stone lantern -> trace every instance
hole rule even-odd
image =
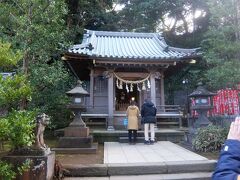
[[[59,140],[59,144],[57,148],[54,148],[54,150],[60,153],[96,153],[97,148],[97,144],[93,144],[93,138],[89,133],[89,129],[84,122],[81,117],[81,111],[85,111],[84,102],[84,97],[89,96],[88,92],[82,88],[81,83],[79,80],[76,87],[65,93],[72,98],[72,102],[66,107],[73,111],[74,115],[74,119],[73,120],[69,125],[69,126],[64,129],[64,137],[60,137]]]
[[[84,97],[89,96],[89,93],[85,90],[82,88],[81,83],[79,80],[77,83],[77,86],[71,90],[65,93],[72,98],[72,103],[68,105],[67,104],[67,109],[68,108],[74,112],[74,119],[70,124],[69,126],[72,127],[86,127],[86,126],[81,117],[81,112],[85,111],[87,109],[84,106]]]
[[[194,99],[195,102],[196,103],[191,106],[191,110],[196,110],[198,114],[198,118],[194,124],[194,128],[204,127],[208,125],[209,125],[210,122],[207,117],[207,111],[213,108],[212,103],[212,96],[216,95],[216,93],[213,93],[204,88],[201,83],[199,83],[197,89],[188,96],[189,97]]]

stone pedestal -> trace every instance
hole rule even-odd
[[[53,149],[55,151],[61,153],[65,153],[74,154],[79,153],[77,154],[88,153],[96,153],[97,148],[97,144],[93,144],[93,137],[89,135],[89,128],[87,127],[76,127],[70,126],[64,129],[64,137],[60,137],[58,147]]]
[[[47,152],[49,153],[43,153],[39,152],[32,150],[34,151],[28,151],[28,154],[26,155],[19,153],[21,154],[17,154],[13,153],[3,157],[2,160],[6,161],[12,164],[16,169],[19,165],[20,167],[27,159],[31,161],[29,170],[25,171],[22,175],[17,175],[16,180],[41,180],[45,179],[46,180],[50,180],[53,178],[54,172],[55,156],[55,152],[51,151]]]
[[[71,126],[67,127],[64,129],[64,136],[67,137],[88,137],[89,135],[89,128],[87,127],[69,127]]]
[[[199,115],[198,119],[196,120],[194,124],[194,128],[199,128],[208,126],[211,122],[208,120],[207,115],[207,111],[210,109],[199,109],[201,110],[197,110],[197,111]]]

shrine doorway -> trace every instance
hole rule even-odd
[[[133,85],[132,89],[131,90],[127,90],[125,87],[122,89],[115,88],[116,92],[115,90],[115,110],[118,111],[126,111],[128,106],[129,106],[131,101],[133,100],[135,101],[137,106],[139,107],[140,103],[140,93],[137,88],[137,85]]]

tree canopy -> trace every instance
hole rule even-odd
[[[206,73],[205,77],[209,85],[215,89],[228,87],[229,88],[236,88],[236,85],[240,83],[240,55],[239,51],[240,45],[240,23],[239,19],[240,15],[240,5],[239,1],[235,0],[231,1],[223,0],[212,0],[208,2],[211,15],[210,23],[211,23],[208,31],[202,43],[204,50],[204,57],[207,62],[208,67]]]
[[[65,105],[68,99],[65,95],[66,90],[75,82],[69,80],[72,78],[68,71],[64,66],[61,56],[70,45],[69,34],[66,24],[66,18],[68,10],[64,0],[52,1],[30,0],[10,1],[1,1],[0,6],[0,36],[4,41],[11,42],[13,49],[19,49],[22,53],[21,61],[17,64],[15,71],[22,71],[30,83],[32,88],[32,101],[28,103],[28,108],[38,107],[42,111],[50,114],[56,121],[62,118],[64,123],[64,117],[69,114],[60,115],[57,112],[61,109],[65,109]],[[24,106],[27,108],[27,99]],[[52,112],[53,107],[57,111]]]

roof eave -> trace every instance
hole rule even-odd
[[[131,61],[152,62],[179,62],[184,61],[188,59],[197,58],[202,57],[199,55],[193,55],[181,57],[174,57],[158,58],[160,57],[152,58],[138,57],[134,58],[124,57],[101,57],[93,55],[80,54],[68,52],[63,56],[68,60],[73,59],[85,59],[94,60],[92,59],[99,60],[110,61],[127,62]]]

